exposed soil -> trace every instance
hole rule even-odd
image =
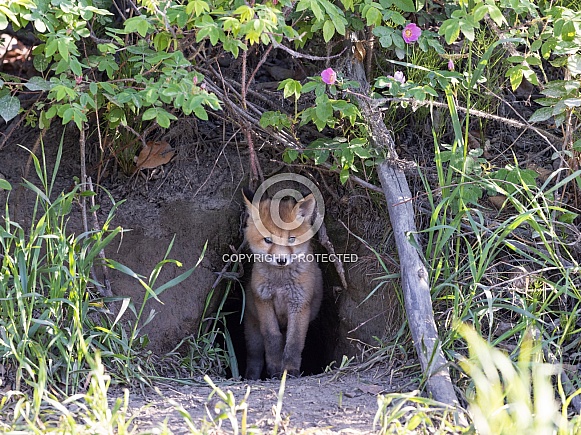
[[[416,386],[400,376],[383,370],[361,372],[331,373],[286,380],[280,415],[279,430],[283,433],[326,433],[361,434],[374,432],[374,418],[377,411],[377,394],[383,393],[412,391]],[[216,393],[211,396],[212,390],[203,380],[193,386],[164,385],[142,393],[136,392],[131,395],[129,414],[133,417],[134,428],[140,431],[154,431],[164,424],[175,434],[190,433],[183,416],[178,411],[179,404],[191,416],[191,420],[197,429],[213,433],[233,433],[233,426],[227,419],[212,421],[217,415],[214,408],[221,402]],[[249,383],[222,380],[214,382],[223,392],[232,391],[236,405],[247,404],[247,425],[258,429],[262,432],[272,432],[276,422],[276,409],[281,381],[269,380]],[[242,420],[242,410],[238,410],[235,417],[239,425]],[[115,390],[110,396],[122,396],[121,391]],[[249,387],[248,399],[244,400]]]

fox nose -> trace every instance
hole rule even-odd
[[[281,257],[276,260],[276,261],[278,265],[282,266],[286,265],[287,261],[288,260],[284,257]]]

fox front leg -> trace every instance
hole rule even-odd
[[[244,327],[247,355],[247,364],[245,374],[245,378],[251,380],[256,380],[260,379],[264,365],[264,343],[258,320],[249,309],[244,318]]]
[[[310,310],[308,305],[300,307],[297,311],[290,311],[289,316],[286,337],[286,343],[283,354],[283,370],[287,370],[288,374],[295,377],[300,376],[301,359],[310,320]]]
[[[282,336],[272,301],[256,300],[256,306],[260,328],[264,344],[267,373],[269,378],[281,376],[282,372],[283,336]]]

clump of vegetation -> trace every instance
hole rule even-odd
[[[128,432],[129,424],[125,419],[127,396],[110,408],[106,394],[113,374],[117,383],[135,380],[150,383],[147,373],[153,371],[143,354],[146,338],[140,331],[152,317],[141,323],[145,302],[189,277],[196,267],[157,287],[157,278],[163,265],[181,263],[166,258],[161,261],[146,281],[126,267],[110,259],[105,260],[106,266],[134,276],[144,288],[145,296],[140,307],[135,307],[133,301],[104,296],[98,292],[100,285],[94,278],[94,267],[102,261],[98,254],[122,232],[122,228],[109,228],[118,204],[114,204],[102,228],[76,234],[68,227],[71,214],[82,198],[95,194],[78,184],[69,192],[53,192],[62,152],[62,141],[53,172],[49,175],[45,161],[31,155],[41,188],[26,179],[23,185],[37,196],[28,229],[11,219],[7,202],[3,221],[0,225],[0,243],[2,247],[0,285],[0,364],[3,369],[2,380],[9,389],[0,402],[0,411],[5,417],[12,413],[12,418],[1,423],[1,429],[33,428],[38,420],[46,423],[45,429],[100,431]],[[133,322],[120,322],[128,307],[136,315]],[[3,180],[0,189],[12,190],[10,184]],[[120,303],[114,315],[106,307]],[[81,412],[71,412],[68,407],[74,404]],[[63,417],[52,422],[54,412]],[[77,426],[77,421],[84,421],[83,425]]]

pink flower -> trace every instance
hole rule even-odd
[[[450,71],[454,71],[455,68],[454,63],[452,59],[450,59],[447,66]]]
[[[337,79],[337,75],[335,71],[331,68],[328,68],[321,72],[321,77],[324,83],[331,85],[335,84],[335,83]]]
[[[407,81],[406,80],[404,73],[401,71],[396,71],[394,74],[393,78],[394,80],[399,82],[402,84],[403,84]]]
[[[75,81],[77,85],[78,85],[82,84],[83,80],[83,77],[81,76],[75,76]]]
[[[396,71],[394,74],[394,76],[387,76],[387,77],[392,79],[402,84],[403,84],[406,82],[406,78],[403,72],[401,71]],[[391,89],[392,83],[387,83],[387,87]]]
[[[402,32],[402,36],[404,40],[407,44],[417,41],[420,36],[422,32],[420,28],[414,23],[410,23],[404,28]]]

